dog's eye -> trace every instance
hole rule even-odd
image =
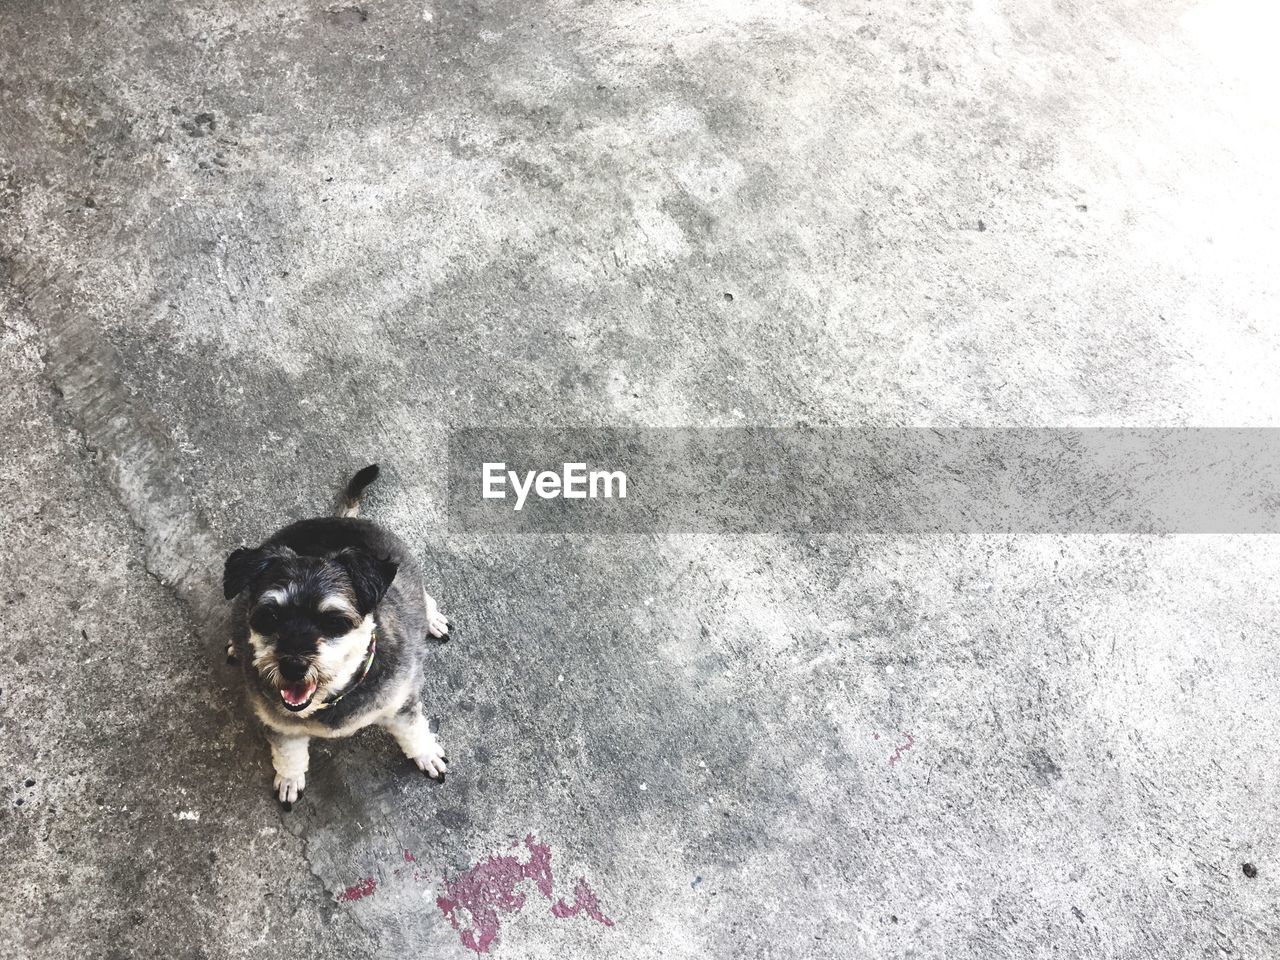
[[[250,620],[251,626],[260,633],[268,633],[276,629],[279,624],[279,609],[273,605],[268,605],[255,610]]]
[[[353,628],[350,620],[340,614],[332,613],[321,613],[316,616],[315,621],[317,625],[326,636],[339,636],[347,633]]]

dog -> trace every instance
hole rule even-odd
[[[305,790],[310,738],[342,738],[375,723],[388,730],[411,761],[429,777],[443,783],[448,761],[425,716],[420,693],[431,638],[449,640],[451,625],[426,590],[421,569],[403,540],[358,514],[363,493],[380,475],[375,463],[357,472],[343,492],[336,515],[304,520],[282,528],[257,548],[239,547],[226,558],[223,580],[224,596],[238,604],[227,659],[242,664],[249,703],[265,730],[275,771],[273,792],[287,811]]]

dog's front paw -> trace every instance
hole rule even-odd
[[[447,758],[444,753],[443,748],[432,735],[422,752],[410,758],[417,767],[430,778],[443,782],[447,771]]]
[[[274,790],[279,801],[287,812],[292,809],[292,804],[299,799],[305,788],[305,774],[299,774],[295,776],[283,776],[277,773],[274,780]]]
[[[439,639],[448,639],[451,626],[449,619],[440,611],[433,598],[424,592],[427,612],[427,631],[430,636]]]

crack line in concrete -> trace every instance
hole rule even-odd
[[[207,655],[221,659],[229,626],[229,613],[217,581],[224,551],[209,526],[186,494],[173,468],[174,459],[158,423],[130,399],[118,375],[119,363],[115,352],[89,320],[68,304],[69,294],[58,288],[57,279],[37,277],[34,269],[20,267],[15,257],[0,249],[0,261],[16,269],[0,280],[12,299],[32,318],[42,350],[43,374],[105,479],[108,492],[118,501],[143,542],[145,571],[178,601]],[[307,837],[291,827],[288,818],[281,814],[283,828],[299,842],[299,853],[324,900],[333,898],[328,886],[310,859]]]

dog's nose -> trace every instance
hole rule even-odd
[[[306,660],[298,657],[285,657],[280,659],[280,673],[288,680],[292,682],[302,682],[308,670],[308,664]]]

